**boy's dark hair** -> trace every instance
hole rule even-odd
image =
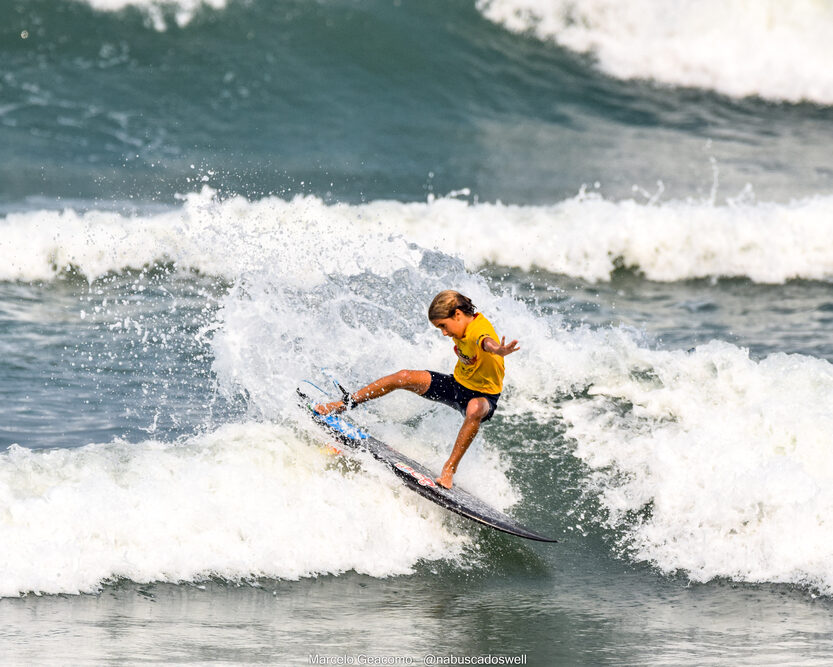
[[[428,310],[428,320],[433,321],[453,317],[455,311],[459,309],[465,314],[471,316],[475,315],[476,311],[475,307],[469,298],[454,290],[444,290],[435,296]]]

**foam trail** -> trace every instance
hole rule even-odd
[[[420,560],[456,559],[469,538],[454,534],[447,525],[447,513],[410,493],[401,493],[400,484],[372,461],[365,461],[365,471],[355,475],[330,467],[331,459],[295,433],[274,424],[226,425],[215,432],[170,445],[158,442],[97,444],[75,449],[31,451],[15,446],[0,455],[0,544],[0,596],[15,596],[22,592],[75,593],[96,591],[106,581],[123,577],[138,582],[163,581],[196,581],[215,576],[234,581],[256,577],[292,579],[351,570],[377,577],[409,573]]]
[[[421,204],[381,200],[359,205],[327,204],[317,197],[300,196],[288,201],[274,197],[251,202],[240,197],[218,202],[210,189],[186,196],[182,207],[162,214],[129,217],[111,212],[38,211],[10,214],[0,221],[0,280],[48,280],[72,266],[92,280],[104,274],[166,261],[233,280],[251,270],[279,262],[297,267],[298,272],[285,271],[288,280],[314,282],[326,274],[362,271],[356,257],[366,257],[363,267],[387,274],[399,265],[388,249],[391,241],[411,263],[420,262],[421,252],[408,243],[462,258],[471,270],[490,263],[526,269],[535,267],[592,281],[607,281],[617,266],[631,267],[655,281],[676,281],[706,277],[746,277],[760,283],[780,283],[793,279],[825,280],[833,276],[833,247],[830,243],[833,196],[818,196],[783,204],[731,201],[721,206],[700,202],[638,203],[632,200],[615,202],[583,194],[548,207],[481,203],[473,204],[450,197]]]
[[[828,66],[833,59],[833,44],[829,38],[833,28],[833,5],[830,1],[801,0],[782,2],[778,0],[713,0],[669,3],[662,0],[634,0],[630,2],[601,0],[478,0],[477,7],[489,19],[515,32],[528,32],[582,54],[593,54],[604,73],[624,79],[652,79],[661,83],[710,89],[735,97],[758,96],[767,99],[794,102],[805,100],[826,105],[833,104],[833,74]]]

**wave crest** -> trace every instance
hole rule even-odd
[[[828,65],[833,59],[833,44],[829,37],[833,29],[833,3],[806,0],[785,3],[778,0],[715,0],[669,3],[662,0],[637,0],[629,2],[610,0],[478,0],[477,7],[489,19],[515,32],[529,32],[544,40],[551,40],[572,51],[593,56],[603,71],[612,76],[625,79],[649,79],[668,84],[709,89],[734,97],[759,96],[766,99],[794,102],[805,100],[826,105],[833,104],[833,73]]]
[[[592,281],[608,281],[617,267],[630,267],[654,281],[676,281],[708,277],[745,277],[760,283],[780,283],[793,279],[825,280],[833,276],[833,246],[829,243],[833,213],[833,196],[818,196],[783,204],[736,201],[719,207],[707,202],[640,203],[630,200],[616,202],[583,194],[548,207],[483,203],[473,204],[449,197],[421,204],[382,200],[359,205],[329,204],[314,196],[299,196],[289,201],[274,197],[251,202],[239,197],[221,201],[208,189],[187,196],[182,207],[162,214],[129,216],[103,211],[40,211],[10,214],[0,222],[0,253],[6,260],[0,268],[0,280],[45,281],[68,269],[78,270],[91,280],[107,273],[163,262],[233,279],[274,262],[297,266],[296,279],[303,281],[335,271],[348,274],[370,267],[379,272],[391,271],[406,256],[418,264],[423,248],[462,258],[470,269],[491,263],[524,269],[539,268]]]
[[[224,9],[227,5],[227,0],[83,0],[97,11],[120,11],[128,7],[135,7],[145,11],[155,30],[164,31],[167,27],[166,13],[170,11],[177,25],[182,28],[189,23],[201,8],[208,7],[217,10]]]

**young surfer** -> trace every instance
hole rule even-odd
[[[494,413],[502,390],[504,374],[504,357],[518,350],[518,340],[505,344],[505,336],[499,340],[491,324],[481,313],[477,313],[470,299],[453,290],[445,290],[434,298],[428,310],[428,320],[445,335],[452,338],[458,359],[453,376],[426,370],[403,370],[379,379],[354,393],[346,400],[317,405],[315,409],[320,414],[339,412],[369,400],[378,398],[398,389],[406,389],[433,401],[441,402],[459,410],[465,417],[451,453],[436,481],[445,488],[452,488],[452,480],[461,459],[476,435],[482,422],[489,420]]]

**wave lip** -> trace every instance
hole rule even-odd
[[[733,97],[756,96],[771,100],[792,102],[809,101],[824,105],[833,105],[833,72],[828,65],[833,61],[833,6],[830,2],[762,0],[713,0],[669,3],[662,0],[635,0],[628,2],[604,0],[478,0],[477,6],[484,16],[514,32],[531,33],[543,40],[549,40],[578,53],[592,55],[606,74],[623,79],[650,79],[666,84],[715,90]]]

